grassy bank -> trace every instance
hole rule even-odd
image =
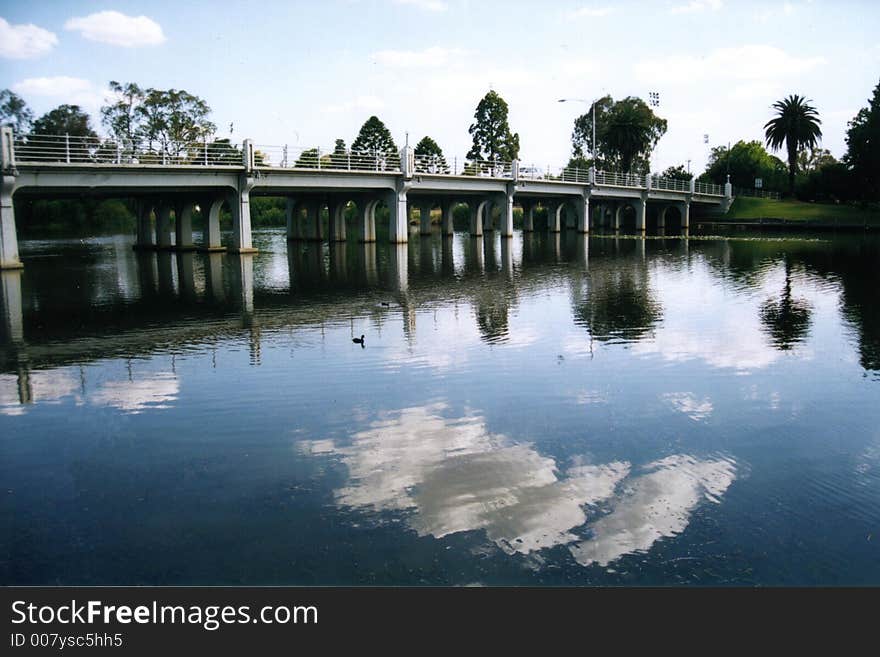
[[[796,200],[775,200],[760,198],[738,197],[734,201],[728,213],[714,220],[720,222],[728,222],[790,224],[801,226],[825,226],[830,227],[863,226],[880,227],[880,209],[839,204],[829,204],[809,203]]]

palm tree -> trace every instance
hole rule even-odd
[[[777,116],[764,125],[766,142],[774,151],[780,149],[785,141],[788,156],[789,174],[789,191],[793,196],[798,152],[805,147],[814,148],[822,135],[820,127],[821,121],[815,108],[809,104],[809,100],[794,93],[786,98],[773,104],[773,108],[777,111]]]

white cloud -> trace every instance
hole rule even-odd
[[[79,32],[86,39],[107,44],[126,47],[135,47],[157,45],[163,43],[165,39],[161,26],[151,19],[145,16],[132,17],[115,11],[102,11],[83,17],[75,17],[68,20],[65,24],[65,29]]]
[[[32,24],[11,25],[4,19],[0,17],[0,57],[15,59],[25,59],[38,56],[49,52],[58,42],[56,34]]]
[[[716,11],[722,8],[722,0],[692,0],[689,4],[672,7],[670,11],[673,14],[694,13],[701,12],[708,9]]]
[[[109,90],[97,88],[91,81],[85,79],[65,76],[29,78],[13,85],[13,90],[24,96],[37,96],[57,99],[65,104],[75,104],[94,112],[108,99],[110,94]]]
[[[611,7],[603,7],[599,8],[589,7],[585,7],[575,10],[570,13],[571,16],[576,18],[581,17],[587,17],[596,18],[610,15],[615,10]]]
[[[701,421],[710,417],[714,409],[713,405],[707,396],[699,401],[692,393],[686,392],[666,393],[661,396],[664,400],[671,404],[675,409],[684,414],[694,421]]]
[[[647,551],[658,539],[675,536],[683,532],[689,523],[691,515],[703,499],[716,504],[736,478],[736,463],[726,458],[698,459],[686,454],[676,454],[644,466],[645,474],[630,479],[612,503],[612,512],[589,525],[591,536],[589,540],[568,547],[576,561],[584,566],[594,563],[604,566],[626,554]]]
[[[452,58],[464,55],[465,51],[458,49],[450,49],[439,47],[432,47],[419,51],[393,50],[386,50],[375,52],[370,56],[378,63],[388,67],[403,68],[442,67],[447,65]]]
[[[177,400],[180,386],[178,379],[170,372],[159,372],[137,380],[125,380],[109,381],[89,396],[89,402],[94,405],[112,407],[129,414],[138,414],[148,410],[172,408]]]
[[[825,59],[819,56],[809,57],[798,57],[774,46],[762,45],[747,45],[738,47],[716,49],[704,57],[678,55],[642,60],[634,66],[636,77],[644,82],[695,85],[722,75],[729,80],[763,80],[783,78],[808,72],[825,63]]]
[[[429,11],[435,12],[446,11],[448,7],[447,3],[440,0],[394,0],[394,4],[410,6]]]
[[[378,111],[385,107],[384,102],[376,96],[368,95],[363,95],[351,100],[336,104],[330,105],[325,107],[323,111],[335,113],[343,113],[353,111]]]

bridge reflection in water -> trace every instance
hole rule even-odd
[[[450,300],[471,306],[479,333],[486,342],[507,341],[510,311],[517,306],[520,290],[538,286],[564,275],[554,267],[565,262],[576,318],[584,315],[578,308],[596,295],[587,281],[590,276],[613,297],[617,289],[631,290],[647,285],[646,240],[593,237],[599,260],[626,257],[628,273],[622,281],[618,275],[602,279],[602,266],[590,268],[590,236],[572,231],[557,233],[524,233],[514,241],[493,236],[422,237],[417,244],[329,243],[304,242],[288,246],[282,254],[268,248],[261,254],[129,251],[112,240],[115,275],[96,288],[93,282],[78,281],[75,267],[67,284],[70,291],[44,289],[50,276],[34,259],[32,271],[10,270],[2,272],[3,333],[0,369],[17,375],[16,390],[22,404],[34,400],[28,383],[30,370],[78,364],[108,357],[142,357],[149,354],[172,352],[245,335],[253,364],[259,364],[262,331],[311,325],[343,316],[366,316],[382,321],[390,315],[400,317],[408,339],[415,339],[417,310]],[[88,242],[99,254],[108,247],[107,239]],[[675,239],[678,251],[687,254],[687,240]],[[78,241],[61,248],[66,255],[78,246]],[[84,298],[81,288],[93,286]],[[594,309],[585,321],[593,321]],[[268,241],[282,236],[269,234]],[[638,320],[651,314],[634,315]]]

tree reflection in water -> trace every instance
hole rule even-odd
[[[779,299],[770,299],[761,307],[760,316],[764,328],[771,338],[773,344],[778,350],[788,351],[801,342],[808,334],[811,322],[811,305],[804,299],[793,298],[791,287],[791,261],[786,254],[784,258],[785,274],[785,283],[782,295]]]

